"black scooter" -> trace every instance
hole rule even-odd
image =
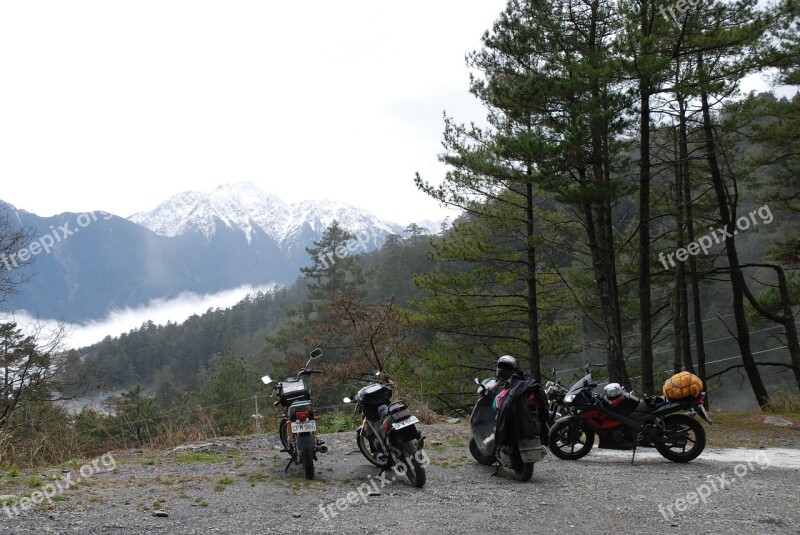
[[[477,393],[479,397],[473,409],[470,419],[472,435],[469,445],[470,454],[481,464],[489,466],[496,463],[512,471],[517,480],[528,481],[533,476],[534,464],[545,457],[547,451],[540,441],[544,423],[540,417],[540,411],[547,412],[546,399],[543,392],[538,396],[532,391],[537,387],[541,390],[541,386],[524,378],[513,376],[510,382],[501,383],[493,378],[481,381],[477,378],[473,379],[478,386]],[[509,393],[518,385],[517,381],[528,381],[518,386],[524,399],[521,404],[515,404],[516,410],[510,413],[506,411],[495,411],[493,407],[496,396],[507,389],[502,403],[512,403]],[[527,428],[529,436],[510,436],[512,433],[503,433],[498,423],[498,414],[511,420],[518,418],[527,420],[524,426],[517,426],[510,422],[506,426]],[[501,430],[499,442],[496,438]]]

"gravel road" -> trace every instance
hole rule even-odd
[[[352,432],[325,436],[331,452],[320,456],[315,481],[305,481],[297,465],[284,472],[286,454],[278,453],[277,438],[268,435],[220,440],[202,450],[228,454],[196,462],[179,456],[179,452],[113,452],[115,469],[93,473],[55,469],[40,472],[39,478],[48,483],[55,478],[81,480],[79,484],[59,494],[56,499],[15,513],[8,505],[0,516],[0,533],[170,534],[233,533],[249,534],[278,533],[360,534],[375,533],[626,533],[800,533],[800,450],[710,450],[694,462],[678,465],[641,449],[633,466],[628,452],[592,451],[586,458],[576,462],[561,461],[550,455],[537,465],[531,482],[519,483],[509,474],[473,462],[466,447],[470,431],[462,424],[423,426],[429,458],[427,485],[422,489],[413,488],[405,478],[377,479],[379,470],[368,463],[357,450]]]

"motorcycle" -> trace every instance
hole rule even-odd
[[[567,393],[567,389],[560,383],[560,379],[554,381],[548,380],[545,386],[545,393],[547,397],[549,406],[548,408],[549,416],[549,420],[551,423],[556,421],[569,413],[569,409],[564,403],[564,399]]]
[[[513,472],[516,480],[527,481],[532,477],[535,463],[543,459],[546,454],[546,450],[541,441],[542,430],[546,428],[546,421],[543,422],[539,411],[544,411],[546,402],[542,401],[543,395],[538,399],[533,390],[537,387],[541,390],[541,385],[514,375],[509,383],[501,383],[492,377],[481,382],[477,377],[473,380],[478,386],[477,393],[479,397],[471,413],[470,424],[472,435],[469,444],[469,450],[474,459],[481,464],[489,466],[498,463]],[[504,417],[499,413],[503,403],[514,404],[510,394],[515,387],[519,389],[519,393],[523,398],[524,408],[520,414],[520,405],[514,405],[515,410],[509,406],[505,412],[507,418],[524,420],[507,424],[507,428],[528,428],[527,436],[518,436],[514,433],[503,432],[498,422]],[[506,391],[496,413],[493,407],[497,392]]]
[[[319,419],[314,414],[309,387],[303,377],[324,373],[320,370],[307,369],[308,363],[322,355],[321,349],[315,349],[310,353],[310,357],[305,366],[301,368],[295,377],[290,377],[274,385],[272,395],[279,397],[272,405],[283,407],[283,415],[279,420],[279,436],[283,447],[282,452],[289,453],[290,458],[285,469],[287,472],[292,463],[303,465],[305,478],[310,480],[314,478],[315,470],[314,463],[317,459],[316,453],[327,453],[327,447],[324,442],[316,437],[317,426],[315,422]],[[265,385],[272,383],[270,376],[265,374],[261,379]]]
[[[549,432],[548,443],[550,450],[556,457],[566,460],[577,460],[589,453],[595,442],[595,435],[599,437],[598,448],[625,450],[633,450],[632,463],[635,457],[637,447],[653,447],[665,458],[674,462],[688,462],[699,456],[705,448],[706,440],[705,430],[695,417],[698,413],[707,423],[712,424],[704,406],[705,391],[698,396],[677,400],[670,400],[661,396],[646,396],[641,400],[616,383],[607,384],[603,397],[592,391],[596,386],[587,365],[586,375],[572,386],[562,400],[570,413],[556,421]]]
[[[391,402],[392,388],[387,384],[373,382],[360,389],[355,397],[355,412],[363,415],[362,425],[356,430],[356,440],[359,450],[369,462],[382,469],[381,473],[392,466],[398,474],[405,473],[411,484],[419,488],[423,487],[426,481],[426,472],[422,462],[428,458],[424,450],[424,438],[415,425],[420,422],[417,417],[411,414],[406,404],[402,401]],[[354,402],[348,396],[342,400],[346,403]]]

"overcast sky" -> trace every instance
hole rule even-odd
[[[413,186],[414,172],[437,183],[445,170],[436,160],[441,148],[444,109],[461,122],[481,121],[485,112],[468,91],[468,71],[463,56],[481,46],[480,38],[504,8],[506,0],[412,0],[400,3],[340,1],[273,2],[265,1],[40,1],[3,2],[0,6],[0,150],[1,199],[43,216],[68,211],[104,210],[123,216],[152,209],[172,194],[191,189],[207,192],[222,184],[249,181],[289,201],[328,198],[352,204],[399,223],[445,216],[442,209]]]
[[[438,205],[416,189],[413,182],[415,170],[437,182],[444,172],[436,158],[441,148],[444,109],[461,121],[480,120],[484,111],[468,91],[468,71],[463,56],[481,46],[480,38],[504,8],[505,0],[451,0],[390,2],[146,1],[61,1],[3,2],[0,6],[0,169],[3,184],[0,199],[41,215],[102,209],[123,216],[153,208],[172,194],[191,189],[207,192],[222,184],[249,180],[288,201],[327,197],[352,204],[399,223],[443,214]]]

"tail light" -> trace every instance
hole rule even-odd
[[[297,420],[308,420],[309,416],[309,412],[305,411],[300,411],[302,412],[297,412],[295,416]]]
[[[697,398],[696,403],[698,405],[704,405],[706,396],[705,392],[701,392],[700,396]]]

